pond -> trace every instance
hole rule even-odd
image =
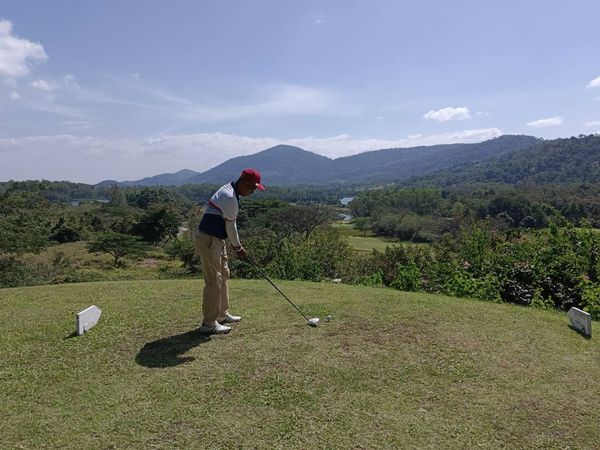
[[[353,196],[351,197],[343,197],[340,199],[340,203],[344,206],[348,206],[348,205],[355,197]]]

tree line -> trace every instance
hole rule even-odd
[[[571,306],[582,307],[598,317],[600,313],[600,234],[596,231],[598,186],[580,183],[567,185],[517,187],[495,184],[480,184],[452,189],[391,187],[361,190],[349,207],[357,217],[357,227],[369,227],[374,234],[397,237],[403,240],[430,242],[428,246],[392,245],[385,251],[362,255],[355,253],[335,225],[336,207],[316,202],[293,203],[275,198],[244,198],[238,224],[243,241],[259,265],[275,278],[319,281],[339,279],[347,283],[389,287],[403,290],[433,292],[547,308],[567,309]],[[186,273],[200,273],[201,267],[193,249],[193,233],[201,216],[201,206],[176,190],[167,188],[121,188],[114,186],[107,190],[108,203],[85,203],[77,207],[49,200],[43,184],[13,183],[0,195],[0,287],[52,282],[51,278],[32,279],[21,256],[26,253],[34,253],[56,243],[85,241],[90,252],[104,252],[113,256],[115,266],[126,254],[136,255],[151,246],[159,246],[168,257],[179,260]],[[252,267],[232,258],[231,267],[237,277],[259,277]]]

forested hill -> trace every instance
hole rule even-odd
[[[416,175],[422,175],[464,164],[488,159],[492,157],[511,153],[534,145],[539,140],[533,137],[522,135],[505,135],[500,137],[478,143],[466,144],[453,144],[426,146],[409,148],[377,150],[335,160],[335,175],[339,181],[369,184],[394,181],[410,178]]]
[[[134,181],[124,181],[120,182],[113,180],[106,180],[99,183],[95,186],[112,186],[114,183],[125,187],[128,186],[145,186],[168,185],[180,185],[186,183],[186,181],[199,173],[188,169],[184,169],[174,173],[166,173],[160,174]]]
[[[181,171],[174,174],[162,174],[140,180],[119,183],[124,186],[133,185],[168,185],[222,183],[234,177],[245,167],[255,167],[261,171],[265,182],[268,186],[303,185],[318,185],[335,183],[368,184],[386,183],[406,179],[416,175],[423,175],[436,171],[517,151],[535,144],[539,140],[530,136],[513,136],[507,135],[479,143],[467,144],[454,144],[377,150],[337,159],[331,159],[293,146],[281,145],[251,155],[233,158],[203,173],[198,173],[191,171]],[[113,185],[115,181],[99,183]]]
[[[545,184],[600,183],[600,134],[536,142],[534,146],[488,160],[441,171],[428,175],[407,180],[403,185],[424,185],[449,186],[470,183],[484,183],[491,182],[515,185],[524,183],[541,185]]]
[[[231,159],[203,173],[197,175],[187,181],[187,183],[201,184],[210,183],[221,183],[226,182],[236,176],[246,167],[253,167],[260,170],[265,184],[270,185],[308,184],[327,182],[334,169],[334,160],[296,147],[285,145],[279,145],[252,155],[237,157]]]

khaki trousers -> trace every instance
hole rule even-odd
[[[205,284],[203,291],[203,323],[211,323],[224,316],[229,308],[229,301],[227,281],[230,277],[226,247],[226,241],[210,235],[201,232],[197,232],[195,237],[194,244],[196,253],[200,256],[201,260]]]

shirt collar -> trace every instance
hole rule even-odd
[[[236,181],[232,181],[231,184],[233,188],[235,194],[238,201],[239,203],[239,193],[237,187],[237,183]]]

